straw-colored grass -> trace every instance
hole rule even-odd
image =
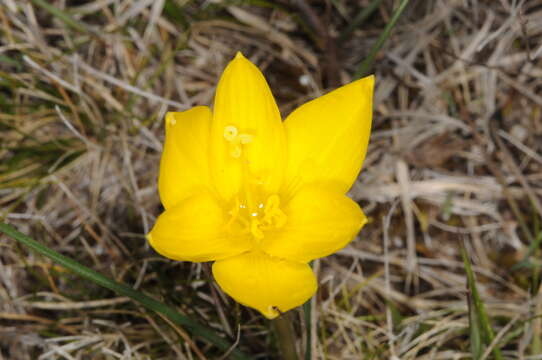
[[[304,353],[310,335],[313,359],[497,359],[496,348],[502,359],[542,359],[542,288],[541,284],[542,200],[542,6],[538,0],[412,0],[371,68],[377,76],[373,133],[364,169],[350,193],[371,219],[354,242],[337,254],[313,263],[321,288],[311,304],[311,328],[307,330],[301,309],[293,311],[300,353]],[[212,104],[214,87],[223,68],[239,49],[264,71],[284,115],[303,102],[350,80],[386,25],[399,1],[383,0],[362,23],[355,23],[356,15],[374,1],[276,1],[90,0],[1,0],[0,5],[0,217],[45,245],[121,282],[127,283],[209,326],[256,359],[279,358],[270,324],[254,311],[234,304],[212,281],[208,265],[173,262],[159,256],[150,249],[144,237],[161,210],[156,185],[163,135],[163,117],[167,111]],[[0,236],[0,359],[220,359],[225,354],[122,297],[84,281],[5,236]],[[482,335],[472,288],[467,289],[466,268],[460,255],[463,246],[471,261],[477,290],[494,335],[488,340]]]

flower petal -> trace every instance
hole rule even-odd
[[[240,192],[242,186],[248,185],[260,187],[264,191],[268,193],[276,193],[281,185],[284,171],[285,157],[285,135],[279,111],[268,85],[263,75],[256,66],[244,57],[241,53],[237,53],[235,59],[230,62],[224,71],[217,87],[211,133],[211,168],[213,180],[220,195],[227,201]]]
[[[305,262],[332,254],[347,245],[357,234],[361,228],[367,221],[366,217],[357,203],[330,186],[318,185],[309,185],[301,188],[283,209],[287,217],[287,222],[285,226],[277,231],[267,234],[262,244],[262,250],[271,255],[289,260]]]
[[[166,136],[164,148],[161,159],[158,185],[160,197],[163,205],[167,209],[171,208],[195,192],[204,188],[211,189],[210,173],[208,163],[208,146],[212,113],[208,107],[199,106],[183,112],[168,112],[165,119]]]
[[[316,292],[317,286],[316,279],[311,269],[307,264],[297,263],[271,257],[261,252],[251,252],[216,262],[213,265],[213,275],[222,289],[239,303],[257,309],[265,316],[270,319],[274,318],[280,314],[304,303]]]
[[[227,230],[226,215],[213,196],[206,192],[202,192],[186,199],[176,206],[167,210],[159,216],[153,228],[147,237],[152,247],[159,253],[164,256],[175,260],[199,262],[210,261],[237,255],[249,249],[251,245],[250,239],[246,236],[242,237],[233,237]]]
[[[374,82],[374,76],[369,76],[339,88],[329,93],[303,105],[289,115],[284,124],[286,132],[288,154],[286,175],[284,191],[291,196],[301,186],[306,183],[326,181],[334,183],[339,191],[345,193],[351,187],[359,172],[366,153],[370,133],[372,114],[372,102]]]

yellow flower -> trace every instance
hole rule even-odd
[[[307,262],[334,253],[351,241],[367,220],[359,206],[345,195],[357,177],[366,153],[371,125],[374,76],[368,77],[351,83],[299,107],[283,121],[267,82],[258,68],[238,52],[224,71],[217,88],[213,113],[208,107],[198,106],[183,112],[171,112],[166,115],[166,138],[160,166],[158,190],[166,212],[160,215],[147,239],[157,252],[173,260],[200,262],[215,261],[212,268],[215,279],[223,290],[241,304],[257,309],[267,317],[272,318],[307,301],[317,290],[317,281]]]

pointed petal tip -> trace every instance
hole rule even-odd
[[[336,190],[336,186],[331,184],[313,184],[302,187],[283,209],[289,218],[287,224],[281,229],[268,237],[262,245],[263,250],[268,254],[274,257],[288,259],[292,261],[307,262],[330,255],[343,248],[354,239],[366,222],[367,218],[357,203]]]
[[[362,212],[363,215],[360,222],[359,229],[361,230],[369,221],[369,220],[365,214],[365,213]]]
[[[370,75],[369,75],[356,81],[358,83],[362,86],[366,87],[372,90],[374,88],[375,80],[375,76],[376,75],[372,74]]]
[[[283,312],[279,309],[277,307],[269,306],[266,308],[257,308],[252,305],[249,304],[245,304],[241,302],[242,305],[253,308],[259,311],[263,316],[269,320],[272,320],[280,316]],[[290,309],[286,310],[289,311]]]
[[[184,111],[169,111],[164,118],[165,138],[160,164],[158,180],[158,188],[161,201],[166,209],[171,208],[184,199],[194,194],[195,189],[212,188],[209,166],[207,162],[208,147],[212,114],[210,108],[203,106],[197,106]]]
[[[250,60],[245,57],[241,51],[237,51],[236,55],[233,58],[227,65],[222,76],[223,78],[225,73],[229,70],[236,69],[235,72],[236,72],[235,77],[240,77],[238,71],[245,71],[249,70],[253,73],[255,68],[259,73],[259,70]]]
[[[145,237],[149,244],[153,249],[156,249],[156,245],[152,235],[153,229],[151,229],[151,230],[147,235],[146,233]]]
[[[155,245],[154,243],[155,243],[154,239],[152,235],[152,231],[154,229],[151,229],[151,230],[147,235],[146,233],[145,237],[148,242],[154,249]]]
[[[276,193],[281,185],[286,154],[284,132],[280,114],[272,93],[264,76],[257,66],[243,56],[242,52],[237,52],[237,56],[228,63],[218,83],[215,97],[211,130],[210,160],[212,177],[215,181],[215,185],[220,196],[227,200],[232,199],[240,190],[247,176],[261,183],[261,190],[271,194]],[[224,131],[232,126],[236,128],[237,134],[230,139],[224,139]],[[247,171],[243,170],[245,164],[248,165]]]
[[[234,57],[230,62],[229,65],[231,65],[235,64],[235,66],[247,66],[247,65],[252,67],[252,66],[256,67],[255,66],[250,60],[245,57],[241,51],[237,51],[236,55]]]
[[[261,312],[266,318],[270,320],[274,319],[280,315],[280,313],[276,308],[272,307],[267,307],[269,308],[265,311],[261,311]]]
[[[208,106],[204,106],[198,105],[200,106],[195,106],[190,108],[186,110],[178,111],[168,111],[164,118],[167,131],[168,126],[176,125],[178,122],[182,122],[188,119],[193,119],[197,117],[198,121],[202,121],[201,118],[209,118],[213,115],[211,110]]]
[[[286,119],[284,123],[287,139],[288,164],[286,173],[285,190],[292,196],[302,185],[317,182],[327,182],[336,184],[339,191],[345,193],[350,189],[357,177],[366,154],[372,120],[374,86],[375,80],[374,74],[361,79],[355,80],[301,106],[292,112]],[[306,129],[311,129],[309,134]]]
[[[168,112],[167,112],[165,117],[164,118],[166,128],[167,130],[167,126],[170,125],[174,124],[176,121],[175,122],[174,112],[170,112],[172,111]]]

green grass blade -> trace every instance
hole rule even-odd
[[[471,297],[469,295],[468,299],[469,321],[469,337],[470,343],[471,353],[473,360],[477,360],[481,358],[483,351],[481,336],[481,331],[479,325],[479,319],[477,315],[477,312],[471,301]]]
[[[86,33],[90,32],[88,28],[84,25],[76,20],[65,12],[43,0],[31,0],[34,4],[41,7],[55,17],[59,19],[67,25],[79,31]]]
[[[22,66],[22,63],[19,61],[8,56],[4,55],[0,55],[0,63],[4,63],[4,64],[12,66],[16,66],[19,70]]]
[[[378,7],[383,0],[374,0],[361,10],[352,21],[348,26],[342,33],[338,39],[343,40],[346,38],[365,21],[368,17],[372,15],[373,13]]]
[[[477,320],[480,334],[483,341],[486,346],[490,345],[494,339],[495,335],[491,326],[489,318],[485,310],[484,304],[479,295],[476,284],[476,280],[468,257],[464,248],[461,248],[461,253],[467,276],[467,281],[469,292],[468,294],[473,314],[473,319]],[[502,360],[503,358],[499,348],[496,345],[493,351],[496,360]]]
[[[168,18],[181,27],[181,29],[186,29],[190,28],[190,24],[185,15],[185,11],[182,6],[178,5],[175,1],[171,0],[166,0],[164,4],[163,12],[166,16]]]
[[[194,335],[196,335],[210,342],[222,350],[227,351],[232,346],[229,342],[220,337],[212,330],[181,314],[174,309],[124,284],[115,281],[93,270],[82,265],[76,261],[68,257],[64,256],[45,246],[7,224],[0,222],[0,232],[1,232],[29,247],[40,254],[45,256],[65,267],[82,277],[110,290],[114,291],[120,295],[129,297],[148,309],[163,315],[176,324],[182,326]],[[251,358],[236,349],[230,353],[229,358],[240,360],[247,360]]]
[[[354,76],[355,79],[358,79],[368,75],[370,69],[379,51],[385,42],[389,37],[393,28],[394,28],[402,13],[406,7],[410,0],[402,0],[400,4],[394,12],[389,22],[386,26],[384,30],[380,35],[378,39],[371,49],[368,55],[364,61],[359,65],[357,70]]]

